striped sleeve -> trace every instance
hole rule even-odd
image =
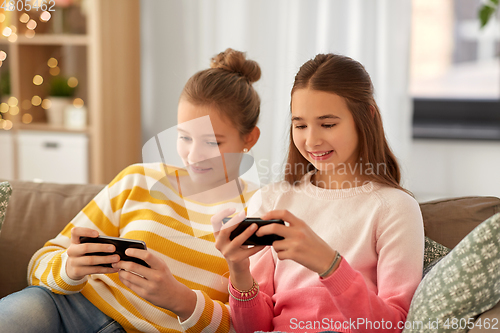
[[[195,310],[189,318],[183,322],[179,322],[186,333],[198,333],[202,332],[211,333],[219,333],[236,332],[232,325],[230,317],[229,305],[221,302],[212,300],[204,291],[194,290],[197,296],[197,302]]]
[[[71,230],[75,227],[83,227],[95,229],[102,235],[115,236],[119,236],[118,218],[111,205],[109,195],[109,186],[106,186],[83,210],[79,212],[67,226],[54,239],[50,240],[39,250],[34,254],[30,261],[28,268],[28,284],[46,287],[55,293],[62,294],[70,294],[80,292],[85,286],[87,281],[87,277],[77,281],[70,278],[66,275],[67,250],[71,243]]]

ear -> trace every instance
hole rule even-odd
[[[249,150],[255,145],[258,140],[260,136],[260,130],[256,125],[249,134],[247,134],[244,140],[245,142],[245,148],[247,148]]]

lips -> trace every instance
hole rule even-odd
[[[213,169],[211,168],[205,168],[197,166],[191,165],[189,167],[193,172],[198,173],[205,173]]]
[[[309,156],[313,159],[316,160],[324,160],[330,158],[331,155],[333,154],[334,150],[330,150],[326,151],[318,151],[310,152],[308,151]]]

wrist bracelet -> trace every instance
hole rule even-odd
[[[337,263],[341,258],[341,256],[338,251],[336,251],[336,255],[332,263],[326,271],[318,275],[322,278],[323,278],[329,275],[330,274]]]
[[[258,283],[254,280],[253,279],[253,284],[251,288],[248,290],[242,291],[234,287],[231,282],[228,285],[228,289],[229,295],[233,298],[238,301],[249,301],[253,299],[257,296],[259,291],[259,287]],[[231,285],[233,287],[232,288],[239,292],[240,294],[243,298],[239,298],[235,297],[231,292]]]

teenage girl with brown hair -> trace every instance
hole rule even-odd
[[[400,184],[400,172],[398,164],[386,141],[379,110],[373,96],[373,86],[369,75],[361,64],[348,57],[332,54],[321,54],[303,64],[296,76],[291,95],[291,128],[289,152],[284,181],[267,186],[252,198],[248,212],[263,219],[283,219],[288,225],[272,224],[259,228],[256,235],[276,234],[285,238],[267,247],[259,246],[249,248],[241,244],[258,227],[254,225],[230,242],[229,234],[245,216],[244,212],[237,215],[221,228],[216,238],[216,246],[227,260],[230,271],[230,302],[233,324],[239,333],[259,331],[309,332],[328,331],[355,332],[398,332],[402,330],[413,294],[422,277],[424,239],[422,218],[418,203]],[[212,217],[212,223],[219,229],[222,218],[232,214],[233,210],[227,209]]]

